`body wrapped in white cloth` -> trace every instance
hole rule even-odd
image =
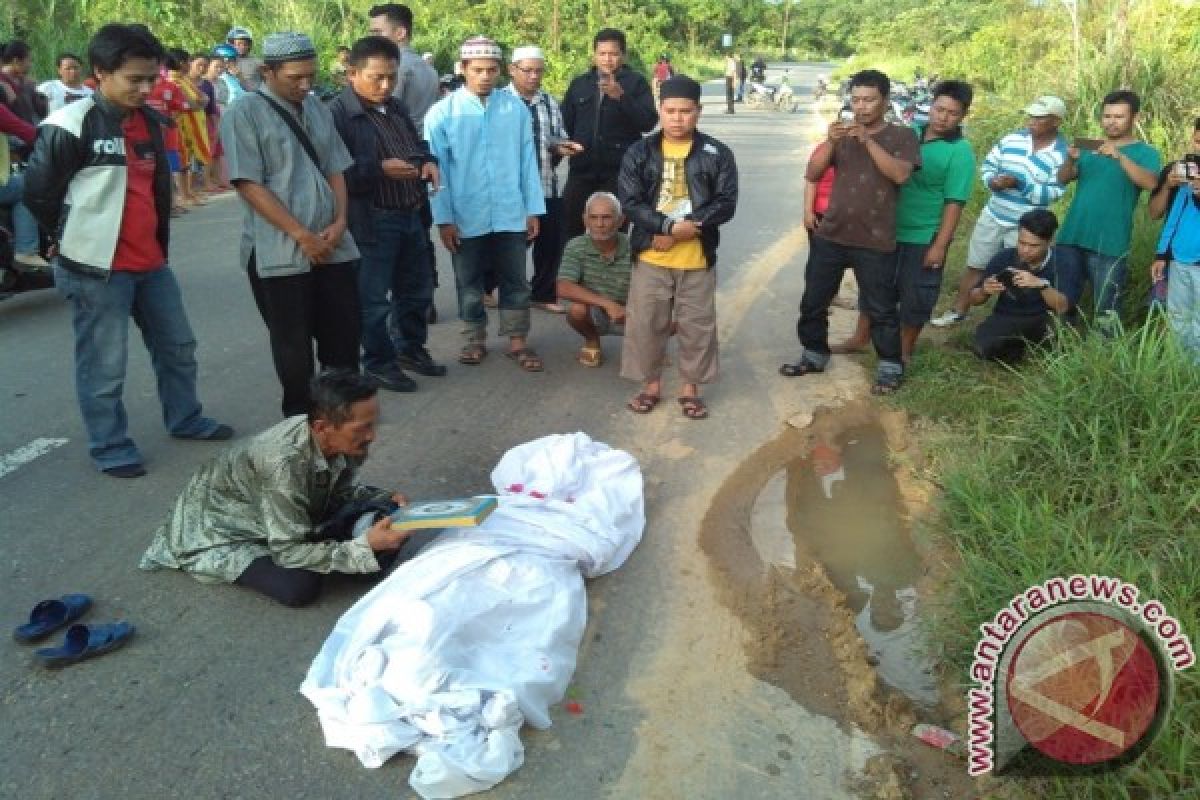
[[[444,531],[343,615],[312,664],[300,690],[317,709],[328,746],[352,749],[366,767],[378,767],[395,753],[411,749],[419,756],[409,782],[423,798],[449,798],[489,789],[521,765],[524,751],[518,733],[523,721],[541,729],[550,726],[549,707],[562,699],[574,671],[576,656],[586,621],[584,580],[619,568],[640,540],[644,526],[643,481],[637,462],[629,455],[579,433],[544,437],[509,450],[491,473],[500,506],[481,526]]]

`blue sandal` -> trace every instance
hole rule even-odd
[[[92,599],[86,594],[68,594],[60,598],[41,601],[32,609],[28,623],[16,627],[13,631],[13,638],[18,642],[29,643],[38,641],[80,618],[92,605]]]
[[[124,645],[133,635],[135,627],[127,622],[122,621],[117,623],[94,625],[76,624],[69,628],[62,646],[55,648],[45,648],[35,651],[35,656],[45,667],[56,668],[67,666],[114,650]]]

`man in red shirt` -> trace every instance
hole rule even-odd
[[[163,139],[165,119],[146,105],[164,55],[160,42],[142,25],[109,24],[100,29],[89,44],[89,60],[99,83],[96,94],[59,109],[45,120],[25,176],[25,203],[41,224],[58,238],[59,254],[55,266],[55,282],[61,294],[71,303],[75,336],[76,388],[92,458],[98,468],[113,477],[130,478],[145,475],[141,454],[129,436],[123,401],[129,318],[137,324],[151,356],[166,427],[171,435],[180,439],[227,440],[234,430],[203,415],[196,391],[195,339],[186,315],[178,285],[167,260],[171,190]]]

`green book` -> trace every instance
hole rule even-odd
[[[497,500],[493,497],[472,497],[464,498],[412,503],[398,509],[390,515],[391,522],[390,527],[394,530],[407,530],[479,526],[497,507]]]

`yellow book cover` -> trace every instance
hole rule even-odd
[[[409,530],[439,528],[468,527],[479,526],[497,507],[497,500],[493,497],[472,497],[465,498],[413,503],[400,508],[391,514],[391,530]]]

